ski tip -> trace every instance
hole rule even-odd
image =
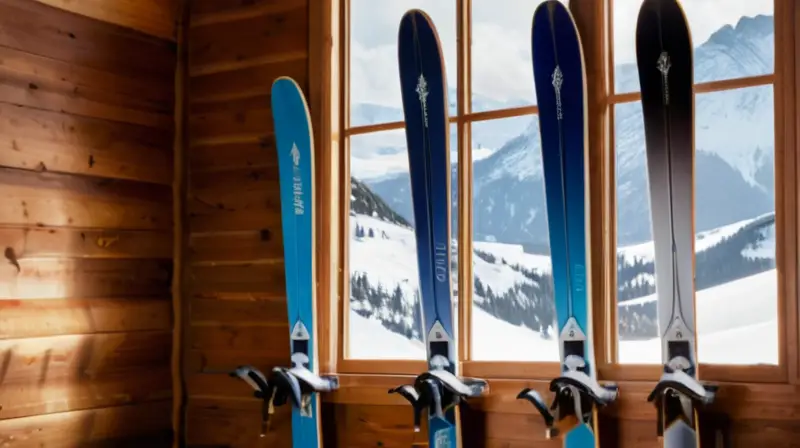
[[[401,21],[408,19],[412,19],[421,18],[426,20],[430,20],[429,16],[423,9],[417,8],[409,8],[403,15]]]
[[[278,88],[292,87],[298,89],[296,90],[301,90],[299,84],[292,77],[283,75],[278,77],[273,81],[272,86],[272,91],[274,91]]]

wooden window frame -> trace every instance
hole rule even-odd
[[[320,331],[327,337],[320,349],[321,370],[346,375],[378,374],[413,375],[425,369],[425,360],[348,359],[349,274],[348,231],[349,227],[350,167],[349,141],[352,136],[382,131],[404,129],[403,121],[350,127],[349,92],[350,0],[334,0],[311,10],[311,57],[322,62],[310,68],[312,97],[326,97],[316,105],[327,112],[314,120],[323,124],[314,132],[323,143],[318,150],[322,167],[331,167],[317,174],[320,195],[319,234],[319,295]],[[614,161],[614,105],[639,100],[639,92],[614,94],[613,45],[613,0],[598,2],[569,2],[583,39],[588,86],[591,201],[592,205],[591,248],[592,258],[593,322],[596,363],[601,381],[655,381],[660,373],[660,365],[617,364],[616,229],[616,209]],[[765,85],[773,85],[775,128],[775,190],[776,248],[779,365],[728,365],[700,363],[700,377],[708,381],[800,384],[797,275],[798,239],[797,175],[798,168],[796,127],[800,126],[796,90],[800,75],[796,69],[800,19],[797,1],[775,0],[775,68],[773,74],[695,84],[695,94]],[[537,106],[476,112],[471,112],[471,0],[451,0],[456,3],[457,25],[457,113],[449,119],[457,128],[458,166],[457,170],[459,230],[458,281],[461,302],[458,308],[458,359],[461,375],[524,380],[547,380],[559,372],[558,362],[472,361],[470,352],[472,296],[472,178],[471,125],[475,122],[537,114]]]

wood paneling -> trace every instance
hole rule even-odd
[[[34,0],[36,1],[102,21],[134,29],[150,35],[169,40],[175,40],[175,23],[178,12],[178,0],[115,0],[111,2],[104,0]]]
[[[260,406],[247,385],[226,375],[239,364],[250,364],[264,370],[287,362],[288,350],[277,176],[269,92],[272,81],[279,75],[292,76],[308,91],[318,146],[327,138],[339,139],[338,119],[327,115],[332,99],[347,92],[326,92],[338,74],[329,72],[327,47],[340,39],[318,24],[332,12],[304,0],[192,0],[189,26],[187,171],[188,183],[185,218],[186,264],[184,271],[185,352],[182,361],[186,392],[186,443],[191,446],[287,446],[290,425],[287,407],[278,408],[268,437],[259,438]],[[400,396],[387,394],[389,388],[412,380],[409,376],[341,374],[341,389],[322,398],[325,445],[353,448],[427,446],[425,423],[420,433],[412,431],[412,410]],[[703,437],[709,440],[725,432],[726,445],[704,440],[704,446],[799,446],[800,390],[795,381],[768,384],[724,382],[716,403],[703,412]],[[509,448],[561,446],[559,440],[545,440],[543,420],[529,403],[514,398],[521,387],[535,387],[549,400],[546,382],[490,378],[490,391],[461,410],[463,447]],[[589,90],[591,116],[601,118],[591,121],[593,202],[603,201],[614,175],[603,165],[607,159],[608,92],[599,86],[612,75],[604,72],[603,27],[594,22],[605,13],[598,2],[575,6],[577,21],[589,38],[584,42],[592,85]],[[658,447],[654,407],[646,400],[653,381],[621,381],[619,401],[600,412],[602,446]],[[605,210],[592,232],[598,252],[615,246],[608,230],[614,223],[613,212]],[[337,175],[338,148],[330,148],[316,178],[323,181]],[[535,106],[513,110],[469,114],[470,119],[488,119],[536,112]],[[614,278],[598,263],[595,288],[608,294],[614,291]],[[505,377],[523,377],[529,372],[538,375],[557,366],[524,365]],[[598,302],[598,323],[613,319],[613,308]],[[611,331],[596,335],[603,346],[614,346],[614,337]],[[412,363],[393,360],[381,364],[398,372]],[[365,127],[352,133],[399,127],[401,123]],[[328,346],[323,364],[335,365],[336,351]],[[606,371],[615,358],[604,353],[599,356]],[[333,264],[336,253],[319,254]],[[324,315],[326,323],[338,321],[336,315]],[[337,306],[322,301],[327,314]],[[138,323],[146,326],[158,320],[157,316]],[[777,10],[795,12],[786,2]],[[331,243],[337,232],[319,238]],[[320,285],[318,291],[330,292],[331,284]],[[487,365],[484,373],[501,370]],[[794,150],[791,141],[781,145]],[[722,365],[708,371],[726,370]],[[756,82],[774,81],[772,76]]]
[[[278,174],[270,100],[271,83],[279,76],[291,76],[307,89],[308,75],[309,6],[305,0],[226,1],[196,0],[190,3],[190,24],[188,28],[187,131],[187,191],[185,197],[185,261],[183,269],[183,375],[186,389],[185,420],[185,441],[191,446],[289,447],[291,424],[287,406],[278,409],[267,437],[260,438],[261,405],[244,382],[228,377],[228,372],[242,364],[251,364],[266,372],[274,366],[289,363],[288,321],[286,307]]]
[[[132,2],[0,0],[0,197],[0,246],[3,250],[0,273],[0,445],[64,447],[85,446],[166,446],[170,438],[172,325],[171,304],[173,230],[173,106],[175,45],[169,36],[173,26],[169,2],[141,1]],[[148,34],[134,30],[142,25]]]

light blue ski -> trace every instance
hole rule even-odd
[[[280,77],[273,83],[271,97],[279,172],[286,289],[291,361],[291,367],[274,366],[268,377],[254,367],[245,365],[237,368],[230,375],[244,380],[255,390],[254,396],[262,400],[262,436],[268,431],[270,418],[275,407],[291,402],[292,408],[293,448],[321,448],[318,393],[338,389],[338,379],[334,376],[319,377],[317,363],[315,272],[314,174],[314,146],[308,108],[304,95],[295,81],[287,77]]]
[[[303,365],[311,372],[317,373],[317,354],[315,308],[315,274],[314,177],[313,139],[308,108],[302,91],[295,81],[287,77],[282,77],[275,80],[272,86],[271,99],[279,166],[282,223],[288,316],[290,325],[291,359],[293,366]],[[317,448],[320,444],[320,424],[318,416],[319,399],[317,393],[305,406],[292,408],[292,422],[293,444],[295,448]]]

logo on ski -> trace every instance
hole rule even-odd
[[[427,128],[428,126],[427,103],[427,97],[429,93],[427,89],[427,82],[425,78],[423,73],[420,73],[418,80],[417,86],[415,91],[418,95],[422,110],[424,126]]]
[[[293,202],[295,215],[303,215],[305,208],[303,198],[303,184],[300,169],[300,152],[295,143],[293,143],[290,153],[292,157],[293,163]]]
[[[435,438],[435,448],[448,448],[456,445],[451,441],[449,435],[449,429],[441,429],[436,433]]]
[[[447,281],[448,269],[448,249],[447,245],[439,243],[435,245],[434,249],[435,251],[435,268],[434,266],[436,278],[439,282],[443,282]]]
[[[658,59],[657,64],[657,69],[661,72],[662,76],[663,89],[665,105],[669,105],[669,95],[668,74],[671,64],[669,55],[666,51],[662,51]]]
[[[557,64],[552,75],[552,84],[554,88],[555,92],[556,100],[556,112],[558,120],[562,120],[563,116],[562,110],[561,89],[563,82],[563,74],[558,65]]]

